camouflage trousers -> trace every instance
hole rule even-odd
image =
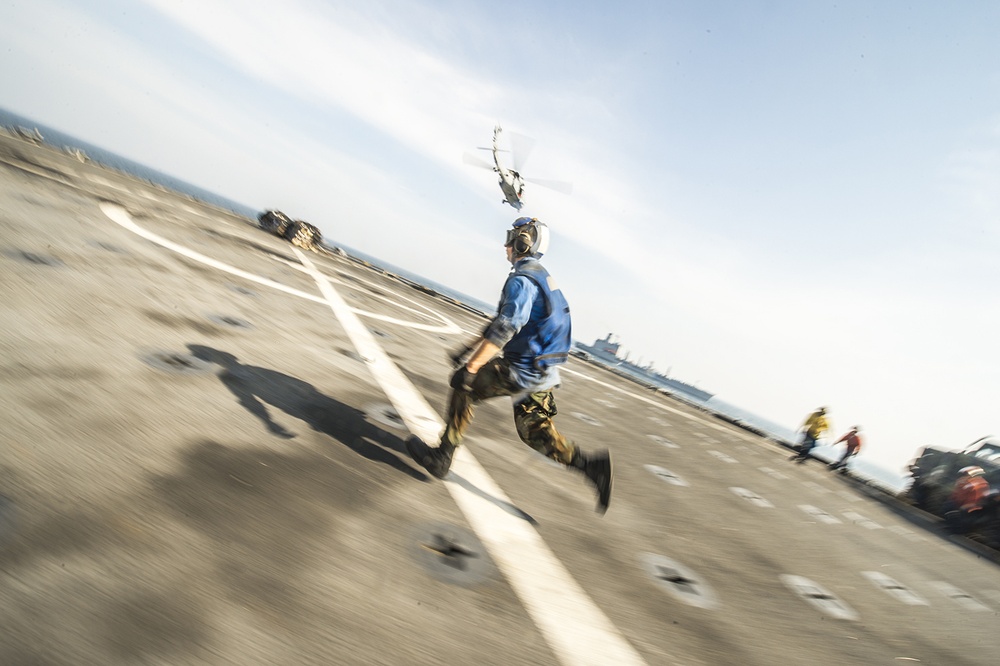
[[[441,441],[458,447],[473,417],[476,404],[493,397],[514,396],[513,413],[517,433],[524,443],[549,458],[568,466],[576,455],[577,447],[558,432],[552,420],[557,413],[554,397],[551,389],[527,394],[510,377],[509,366],[501,357],[487,362],[475,376],[470,392],[452,390],[450,397],[446,425]]]

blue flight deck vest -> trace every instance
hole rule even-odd
[[[508,281],[516,276],[522,276],[531,280],[539,289],[545,304],[544,317],[540,319],[531,318],[504,347],[504,357],[516,356],[528,361],[536,369],[543,372],[549,366],[566,363],[572,342],[570,309],[566,300],[558,288],[552,288],[553,282],[548,272],[537,260],[520,262],[508,277]]]

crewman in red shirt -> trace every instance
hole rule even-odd
[[[862,446],[862,440],[860,434],[860,426],[856,425],[833,444],[838,444],[842,442],[846,443],[846,448],[841,458],[837,461],[830,464],[831,470],[846,469],[848,460],[858,454]]]
[[[958,511],[962,512],[967,514],[982,509],[983,502],[989,493],[990,487],[989,483],[984,476],[984,470],[978,466],[969,466],[959,470],[959,476],[952,494],[951,499]]]
[[[946,510],[943,516],[949,529],[955,533],[964,534],[974,530],[982,521],[984,512],[983,508],[987,498],[991,495],[990,484],[984,476],[984,469],[978,466],[967,466],[960,470],[954,488],[945,505]]]

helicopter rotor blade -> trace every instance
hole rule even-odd
[[[494,166],[485,160],[473,154],[467,152],[463,154],[463,162],[470,165],[489,170],[494,170]]]
[[[542,179],[528,178],[524,178],[525,181],[530,183],[539,185],[555,191],[567,194],[571,194],[573,189],[572,183],[561,181]]]
[[[511,148],[511,157],[514,169],[519,172],[522,171],[525,164],[533,149],[535,141],[532,137],[512,132],[507,133]]]

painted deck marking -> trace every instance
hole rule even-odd
[[[731,464],[735,464],[739,462],[736,459],[723,452],[718,451],[714,450],[709,450],[706,452],[719,460]]]
[[[758,468],[758,470],[776,479],[782,480],[786,480],[789,478],[786,474],[769,467],[763,466]]]
[[[917,605],[928,606],[928,602],[915,592],[889,576],[880,572],[874,571],[863,571],[862,574],[874,584],[888,594],[905,604],[917,606]]]
[[[742,437],[751,442],[757,442],[759,437],[752,437],[748,434],[731,430],[724,426],[713,423],[702,423],[702,417],[696,416],[658,402],[647,397],[607,383],[597,379],[577,370],[573,370],[564,365],[560,367],[560,372],[573,375],[624,395],[632,399],[641,401],[652,406],[679,416],[730,436]],[[672,424],[663,424],[669,426]]]
[[[978,612],[988,612],[992,610],[980,602],[963,590],[945,581],[936,581],[931,583],[941,594],[949,598],[963,609]]]
[[[877,523],[869,519],[862,515],[852,511],[845,511],[842,515],[850,521],[869,530],[874,530],[883,529],[883,527]]]
[[[730,487],[730,491],[748,501],[756,506],[763,508],[774,508],[773,503],[766,499],[761,497],[752,491],[739,487]]]
[[[476,533],[486,546],[560,662],[566,666],[644,665],[643,659],[573,578],[544,542],[537,531],[493,502],[467,489],[457,481],[446,480],[445,485]],[[148,240],[180,254],[233,275],[309,300],[327,304],[345,329],[355,348],[411,433],[431,442],[437,439],[444,424],[419,392],[384,352],[353,310],[334,289],[328,278],[297,248],[292,249],[314,279],[322,294],[320,298],[228,265],[165,239],[136,225],[122,206],[104,203],[100,208],[112,221]],[[457,476],[483,493],[508,504],[513,504],[472,455],[466,446],[457,451],[450,478]],[[451,332],[443,330],[401,322],[412,327]]]
[[[664,481],[673,485],[682,486],[689,486],[689,483],[672,472],[662,467],[655,465],[648,464],[643,467],[648,471]]]
[[[446,324],[456,325],[448,320],[439,313],[421,304],[417,301],[406,297],[399,293],[393,292],[392,297],[379,293],[367,293],[366,297],[385,302],[392,306],[420,316],[430,316],[439,318]],[[385,315],[363,310],[352,306],[354,312],[370,319],[375,319],[393,323],[399,323],[398,319]],[[290,269],[309,274],[309,270],[301,264],[292,262],[272,255],[270,259]],[[336,284],[345,284],[345,282],[324,274],[329,281]],[[400,300],[411,304],[415,307],[409,307],[399,302]]]
[[[645,664],[640,656],[558,560],[533,527],[456,481],[446,479],[445,485],[478,536],[486,546],[560,662],[566,666],[619,664],[624,665]],[[410,431],[428,443],[436,441],[444,424],[419,392],[379,346],[372,335],[330,283],[300,250],[293,248],[300,261],[311,270],[318,287],[360,355],[366,359],[374,377]],[[465,446],[456,453],[449,479],[456,476],[501,502],[512,503]]]
[[[670,558],[660,555],[647,553],[640,558],[643,566],[660,587],[682,602],[699,608],[712,609],[718,606],[718,599],[714,591],[702,577],[686,566]]]
[[[858,620],[859,616],[851,607],[817,583],[805,577],[785,574],[779,577],[785,585],[804,600],[831,617],[838,619],[853,621]]]
[[[649,434],[648,437],[658,444],[667,448],[674,449],[678,449],[681,447],[679,445],[661,436],[654,434]]]
[[[100,208],[108,218],[137,235],[165,248],[216,269],[303,299],[326,305],[326,299],[316,296],[235,267],[207,256],[164,238],[137,225],[124,208],[116,204],[102,203]],[[352,312],[358,313],[368,317],[416,329],[445,334],[457,334],[462,331],[458,326],[438,313],[432,313],[445,322],[440,326],[415,322],[409,322],[373,313],[369,313],[351,308]]]
[[[800,505],[799,508],[808,515],[820,522],[831,525],[836,524],[841,524],[841,521],[835,517],[816,507],[811,505]]]

